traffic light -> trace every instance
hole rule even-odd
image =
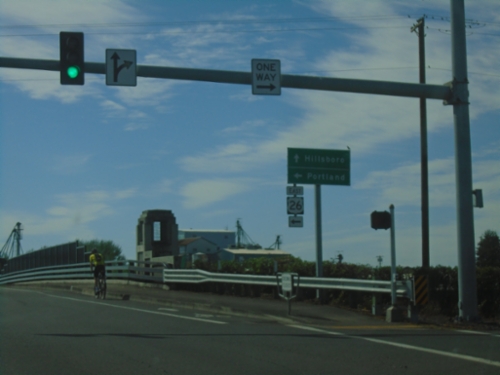
[[[371,213],[371,227],[374,229],[387,229],[391,228],[391,215],[389,212],[385,211],[381,212],[375,211]]]
[[[60,84],[65,85],[84,85],[84,34],[81,32],[60,32]]]

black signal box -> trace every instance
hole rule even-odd
[[[384,229],[386,230],[391,228],[391,215],[389,212],[385,211],[379,212],[380,211],[375,211],[371,213],[371,227],[374,229]]]

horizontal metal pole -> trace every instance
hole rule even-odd
[[[281,74],[281,87],[286,88],[373,94],[393,96],[448,100],[453,96],[450,86],[429,84],[352,79]],[[152,78],[184,80],[251,85],[252,81],[251,73],[247,72],[202,69],[167,67],[142,65],[137,65],[137,76],[141,77]],[[0,67],[7,68],[29,69],[53,71],[59,71],[59,60],[24,59],[0,57]],[[98,74],[106,74],[106,63],[85,62],[85,73]]]

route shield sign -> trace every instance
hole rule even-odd
[[[252,59],[251,63],[252,71],[252,95],[281,95],[281,77],[280,60],[260,59]]]
[[[293,184],[299,183],[303,184],[332,185],[350,185],[350,150],[334,150],[316,149],[288,148],[288,183]]]
[[[136,50],[106,49],[106,85],[123,86],[137,86],[137,76],[136,71],[137,67],[136,58]]]
[[[292,215],[303,214],[304,212],[304,198],[302,197],[297,197],[293,196],[295,197],[287,197],[287,213]]]

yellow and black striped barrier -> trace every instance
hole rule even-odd
[[[423,305],[427,304],[429,299],[429,295],[428,276],[418,276],[415,281],[415,287],[414,285],[415,291],[414,295],[415,297],[415,305]]]

